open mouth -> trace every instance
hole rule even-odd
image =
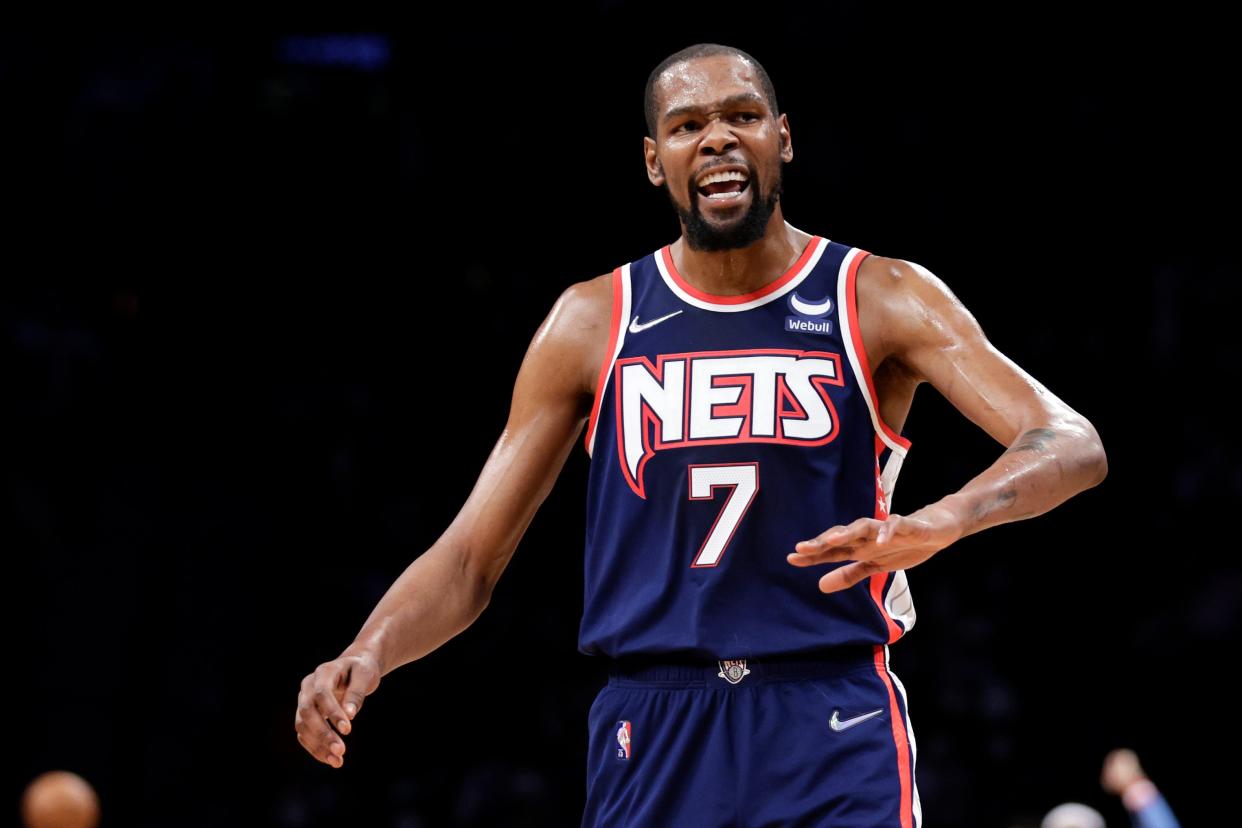
[[[749,179],[743,180],[730,180],[714,182],[697,188],[699,195],[710,204],[716,206],[730,205],[741,201],[749,188]]]

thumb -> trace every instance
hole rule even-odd
[[[352,720],[361,709],[365,696],[374,690],[377,683],[372,671],[364,665],[356,664],[351,668],[342,700],[343,706],[346,713]]]

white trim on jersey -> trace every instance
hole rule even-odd
[[[853,248],[844,256],[840,266],[837,283],[838,297],[838,318],[841,328],[841,336],[848,360],[866,404],[875,432],[891,451],[880,474],[880,487],[884,498],[886,511],[891,513],[896,484],[907,449],[889,437],[881,423],[875,401],[872,396],[873,381],[863,370],[861,359],[855,348],[854,331],[851,324],[849,308],[856,307],[856,297],[849,295],[849,270],[860,257],[868,254],[858,248]],[[916,621],[916,614],[905,570],[897,570],[884,601],[884,609],[893,620],[901,622],[904,634],[912,629]]]
[[[848,295],[848,273],[854,261],[866,253],[858,248],[853,248],[842,258],[837,281],[838,298],[837,315],[841,328],[843,344],[872,421],[874,431],[892,452],[881,474],[881,486],[890,509],[898,473],[907,450],[887,435],[881,425],[879,415],[871,396],[872,380],[862,369],[859,357],[854,346],[854,338],[848,309],[853,303],[853,298]]]
[[[759,298],[746,302],[733,304],[704,301],[689,294],[674,280],[668,271],[662,255],[663,248],[655,254],[654,258],[659,272],[666,286],[677,296],[685,302],[695,307],[711,311],[730,312],[746,311],[763,305],[783,296],[797,287],[810,274],[829,245],[829,240],[825,238],[820,241],[798,273],[780,288]],[[815,243],[812,238],[811,244]]]
[[[905,570],[896,570],[893,581],[884,600],[884,608],[888,615],[896,621],[902,622],[903,634],[907,633],[915,626],[917,616],[913,602]]]
[[[603,382],[597,392],[597,399],[602,403],[607,386],[613,372],[613,366],[622,349],[630,320],[630,314],[632,302],[630,270],[630,263],[620,267],[621,289],[621,306],[618,323],[617,339],[614,350],[609,362],[608,369],[603,378]],[[587,452],[589,457],[593,457],[593,450],[595,438],[603,411],[598,411],[590,434]]]
[[[885,438],[884,443],[893,449],[881,472],[880,479],[881,488],[885,498],[886,508],[891,511],[896,482],[906,454],[905,449],[891,442]],[[868,392],[867,398],[870,407],[870,396]],[[880,435],[884,437],[882,430]]]

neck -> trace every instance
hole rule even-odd
[[[708,293],[723,296],[748,294],[759,289],[782,276],[797,260],[813,236],[793,227],[777,212],[773,214],[763,237],[747,247],[721,251],[704,251],[691,248],[686,242],[684,233],[669,248],[679,274],[695,287]]]

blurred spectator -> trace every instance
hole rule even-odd
[[[1084,804],[1075,802],[1066,802],[1054,808],[1046,814],[1039,828],[1105,828],[1105,823],[1101,814],[1093,808]]]
[[[1105,790],[1120,797],[1131,818],[1134,828],[1180,828],[1179,823],[1169,806],[1152,781],[1147,778],[1134,752],[1127,749],[1118,749],[1109,753],[1104,760],[1101,783]]]

